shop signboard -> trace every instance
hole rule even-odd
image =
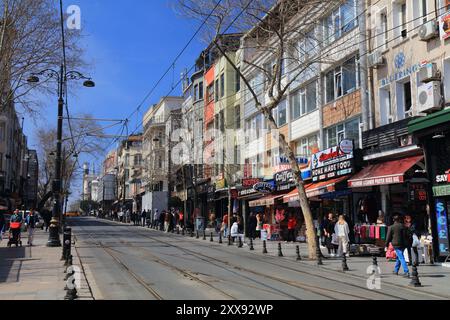
[[[447,208],[446,207],[445,202],[440,199],[436,199],[436,215],[439,250],[440,256],[448,256],[450,253],[449,251],[448,224]]]
[[[278,172],[274,174],[274,179],[276,191],[285,191],[295,187],[295,182],[294,175],[292,171],[293,170],[283,170],[285,171]],[[311,175],[311,170],[307,169],[308,170],[302,170],[301,172],[302,180],[310,179]]]
[[[312,156],[311,167],[312,180],[315,182],[327,180],[354,173],[354,145],[352,140],[342,140],[339,145],[317,153]]]
[[[242,186],[245,188],[253,187],[256,184],[260,182],[262,182],[262,180],[258,178],[247,178],[242,180]]]
[[[269,194],[273,192],[274,191],[274,187],[272,183],[266,182],[259,182],[253,186],[253,189],[257,192],[263,194]]]
[[[440,19],[440,32],[441,38],[442,40],[446,40],[450,38],[450,12],[445,13]]]
[[[435,181],[438,184],[442,183],[446,183],[450,182],[450,170],[447,170],[445,174],[437,175]]]
[[[253,189],[253,187],[249,188],[248,188],[241,190],[238,191],[238,197],[245,197],[249,196],[256,195],[259,193]]]
[[[439,197],[450,196],[450,184],[446,185],[438,186],[433,187],[433,192],[435,197]]]

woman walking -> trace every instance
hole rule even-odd
[[[257,213],[256,218],[257,222],[256,231],[256,236],[260,238],[261,240],[261,232],[263,229],[263,222],[262,218],[261,213]]]
[[[329,213],[327,219],[324,221],[323,226],[323,230],[325,246],[327,247],[328,253],[331,257],[335,257],[336,255],[336,248],[334,243],[333,245],[333,236],[335,233],[335,227],[336,223],[335,221],[334,214],[333,213]]]
[[[348,252],[349,237],[349,233],[350,233],[349,227],[345,219],[344,215],[340,215],[338,221],[335,226],[335,233],[338,238],[339,247],[338,249],[338,253],[340,257],[344,254],[348,256],[347,252]]]

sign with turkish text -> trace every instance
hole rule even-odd
[[[254,178],[247,178],[242,180],[242,186],[245,188],[252,187],[256,184],[262,181],[260,180],[262,179]]]
[[[362,187],[367,187],[383,185],[394,184],[399,184],[404,182],[404,176],[402,175],[397,175],[399,176],[380,177],[374,178],[349,181],[349,187],[355,188]]]
[[[328,180],[353,173],[354,169],[354,148],[353,141],[349,140],[343,140],[339,145],[317,153],[312,156],[311,169],[312,178],[314,182]]]
[[[448,224],[447,210],[446,206],[445,201],[437,198],[435,207],[436,211],[436,216],[438,240],[439,248],[439,252],[440,256],[448,256],[449,252]]]

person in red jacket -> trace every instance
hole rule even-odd
[[[296,242],[295,232],[296,230],[297,225],[297,221],[296,217],[292,214],[290,214],[288,221],[288,242],[290,242],[292,238],[293,243],[294,242]]]

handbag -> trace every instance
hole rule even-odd
[[[331,243],[335,245],[339,245],[339,241],[338,237],[336,233],[335,232],[332,236],[332,240]]]

